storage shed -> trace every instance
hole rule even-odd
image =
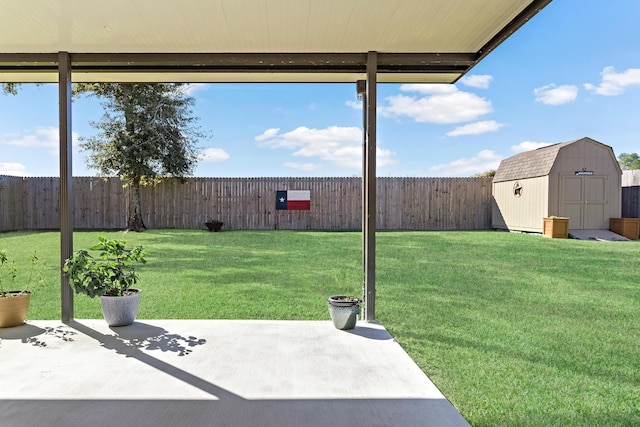
[[[549,146],[518,154],[502,161],[493,180],[492,189],[493,200],[492,215],[492,226],[497,229],[503,229],[534,232],[542,232],[544,217],[554,216],[569,217],[569,229],[608,230],[610,218],[621,217],[621,170],[612,148],[590,138],[585,138]]]

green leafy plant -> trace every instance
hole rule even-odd
[[[14,290],[5,290],[4,285],[10,280],[11,284],[15,282],[17,275],[17,269],[15,261],[11,261],[10,262],[5,249],[0,252],[0,298],[16,296],[25,293],[29,293],[28,288],[32,284],[37,280],[41,279],[39,275],[35,273],[36,265],[39,259],[35,251],[29,257],[30,265],[27,279],[22,287],[18,291]]]
[[[98,258],[93,256],[86,250],[75,251],[72,257],[66,260],[63,268],[64,274],[77,293],[82,293],[92,298],[98,296],[124,296],[129,289],[137,283],[138,277],[134,267],[135,263],[146,263],[142,245],[131,249],[126,248],[126,242],[119,240],[110,240],[100,236],[98,244],[90,249],[100,251]]]

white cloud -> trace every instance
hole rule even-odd
[[[454,85],[432,84],[410,84],[401,86],[401,92],[417,92],[419,96],[396,95],[385,98],[389,105],[378,107],[379,112],[386,117],[393,118],[406,116],[418,122],[445,124],[466,122],[476,120],[481,116],[490,113],[492,109],[491,102],[472,93],[461,91]]]
[[[199,154],[199,159],[206,162],[219,162],[227,160],[231,157],[227,152],[222,149],[218,148],[206,148]]]
[[[519,144],[511,146],[511,150],[517,153],[519,153],[529,151],[551,145],[551,143],[542,142],[538,142],[524,141]]]
[[[282,164],[285,167],[294,169],[307,172],[315,170],[319,168],[319,165],[318,165],[311,163],[300,163],[290,162],[286,162]]]
[[[356,110],[360,110],[360,112],[363,108],[363,102],[361,101],[357,101],[349,100],[345,102],[345,105]]]
[[[490,84],[493,79],[492,75],[470,75],[463,77],[460,81],[461,83],[467,86],[476,88],[485,89],[489,88]]]
[[[534,89],[535,98],[536,102],[540,102],[547,105],[559,105],[573,102],[577,97],[578,91],[578,87],[573,85],[564,85],[558,86],[554,84],[550,84],[545,86]]]
[[[451,84],[404,84],[400,86],[400,90],[404,92],[416,92],[424,94],[432,95],[437,94],[448,94],[455,93],[459,91],[455,85]]]
[[[379,148],[376,151],[376,167],[380,167],[393,164],[399,162],[395,158],[396,154],[394,151],[388,150],[383,150]],[[359,164],[362,165],[362,160]]]
[[[181,89],[184,94],[188,96],[194,96],[195,93],[207,90],[209,86],[209,84],[205,83],[190,83],[183,86],[181,86]]]
[[[0,175],[19,176],[26,176],[26,168],[23,164],[17,163],[0,162]]]
[[[0,144],[2,144],[26,148],[47,148],[52,155],[59,155],[59,129],[55,127],[37,127],[34,133],[27,134],[17,133],[1,135],[0,138]],[[79,134],[75,132],[72,132],[72,145],[77,146]]]
[[[277,135],[280,130],[279,128],[271,128],[269,129],[268,129],[260,135],[255,137],[255,140],[259,142],[262,141],[272,138]]]
[[[466,135],[476,135],[485,133],[490,132],[494,132],[506,125],[492,120],[493,121],[482,121],[468,124],[457,128],[445,134],[452,137]]]
[[[500,161],[504,159],[494,151],[490,150],[482,150],[473,157],[471,158],[462,158],[446,164],[436,165],[428,169],[429,174],[436,176],[452,177],[455,176],[469,176],[490,170],[494,170],[498,168]]]
[[[599,87],[589,83],[584,85],[585,89],[600,95],[609,96],[620,95],[625,91],[627,87],[634,86],[640,86],[640,68],[630,68],[623,72],[618,73],[612,65],[604,68],[601,74],[602,78]]]
[[[350,169],[362,169],[362,129],[355,127],[347,127],[331,126],[323,129],[313,129],[305,127],[299,127],[289,132],[280,134],[278,129],[270,129],[255,138],[259,146],[275,149],[280,148],[294,150],[293,157],[317,158],[343,168]],[[394,153],[389,150],[377,148],[377,166],[384,166],[396,162]]]
[[[6,141],[20,137],[20,133],[18,132],[14,132],[10,133],[0,134],[0,142],[4,143],[4,141]]]

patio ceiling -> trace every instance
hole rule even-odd
[[[383,1],[357,0],[59,0],[0,1],[0,82],[58,82],[57,52],[70,52],[73,82],[87,81],[284,82],[353,82],[366,78],[367,52],[377,51],[377,82],[453,83],[547,4],[550,0],[389,0]]]

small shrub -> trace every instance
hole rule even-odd
[[[128,290],[137,283],[138,277],[134,267],[134,263],[146,263],[142,246],[138,246],[132,249],[127,249],[125,241],[107,239],[99,236],[99,243],[90,249],[101,251],[97,259],[85,250],[76,251],[71,258],[66,260],[63,268],[64,274],[75,291],[86,295],[92,298],[98,296],[124,296]]]

